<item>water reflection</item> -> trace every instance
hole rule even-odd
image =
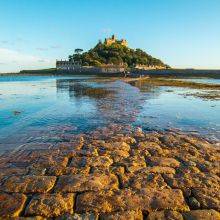
[[[85,83],[79,82],[72,80],[65,79],[63,80],[57,80],[56,82],[57,92],[61,91],[63,92],[68,91],[69,97],[72,98],[74,97],[79,98],[86,96],[90,98],[98,99],[100,98],[104,98],[108,96],[112,97],[111,96],[115,93],[115,91],[100,87],[94,87]]]
[[[140,89],[141,92],[150,92],[150,93],[154,92],[155,89],[159,87],[157,87],[149,84],[144,81],[132,81],[134,82],[130,82],[130,85],[134,86]]]
[[[160,94],[160,90],[145,84],[134,83],[130,85],[121,81],[111,82],[106,83],[93,81],[94,82],[80,82],[72,80],[64,79],[59,79],[56,81],[57,91],[59,93],[67,93],[71,101],[76,102],[88,102],[88,99],[92,99],[94,104],[96,108],[95,117],[97,121],[101,120],[102,122],[109,123],[119,123],[128,124],[135,121],[145,101],[148,99],[154,98]],[[144,91],[147,95],[143,93]]]

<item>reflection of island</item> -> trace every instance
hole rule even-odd
[[[159,90],[155,88],[145,84],[133,84],[131,85],[120,81],[105,83],[101,82],[89,83],[85,81],[81,82],[71,79],[58,79],[56,82],[57,92],[68,93],[71,101],[76,102],[80,102],[76,105],[89,100],[86,97],[90,99],[95,105],[97,110],[94,116],[95,119],[107,122],[128,123],[135,122],[136,118],[141,110],[143,105],[146,100],[154,98],[159,95]]]
[[[156,98],[154,97],[152,97],[154,93],[155,94],[156,93],[157,95],[155,96],[158,96],[158,91],[157,87],[146,82],[141,80],[136,80],[138,81],[133,81],[129,83],[131,85],[140,89],[141,92],[145,92],[146,94],[146,92],[150,94],[152,98]]]
[[[104,98],[114,93],[115,92],[104,88],[97,88],[91,87],[85,84],[78,83],[74,83],[76,84],[70,85],[69,89],[70,87],[69,91],[73,91],[75,96],[75,97],[79,97],[88,96],[88,97],[97,99],[100,98]]]
[[[81,98],[87,96],[90,98],[98,99],[101,98],[105,98],[105,97],[114,95],[115,91],[101,87],[95,87],[91,86],[86,83],[82,83],[75,81],[77,80],[69,79],[60,79],[56,81],[57,92],[64,92],[68,91],[69,97],[72,98]]]

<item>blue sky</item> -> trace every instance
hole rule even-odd
[[[65,59],[78,47],[87,50],[96,44],[99,39],[103,39],[114,33],[119,38],[127,38],[130,47],[143,49],[150,54],[162,60],[173,67],[184,68],[220,68],[220,0],[111,0],[107,1],[101,0],[0,0],[0,72],[17,71],[21,69],[33,69],[50,67],[54,67],[56,59]]]

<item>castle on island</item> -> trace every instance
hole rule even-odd
[[[106,38],[104,42],[107,46],[109,46],[113,44],[113,43],[117,43],[127,47],[128,46],[128,42],[124,39],[118,40],[117,39],[114,34],[113,36],[112,34],[112,37],[110,38]]]

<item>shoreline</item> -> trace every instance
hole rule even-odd
[[[209,89],[220,90],[220,84],[216,84],[200,83],[188,81],[180,80],[173,80],[172,78],[158,77],[142,76],[144,77],[112,77],[105,79],[107,78],[100,78],[96,80],[99,81],[113,81],[120,80],[126,83],[133,84],[140,82],[147,83],[150,85],[156,86],[160,86],[179,87],[196,89]]]
[[[139,128],[124,127],[114,124],[93,131],[88,134],[73,135],[68,142],[47,146],[27,148],[21,148],[10,154],[0,155],[0,217],[37,217],[41,219],[53,218],[60,219],[80,219],[84,217],[95,219],[125,219],[129,216],[139,220],[146,218],[150,220],[164,216],[175,216],[179,219],[197,217],[201,216],[205,219],[209,219],[210,214],[216,220],[220,215],[219,205],[220,199],[218,193],[220,182],[218,165],[219,151],[219,143],[215,144],[197,136],[178,132],[144,132]]]
[[[151,84],[149,85],[160,86],[166,86],[185,87],[195,89],[214,89],[219,90],[220,88],[220,84],[212,84],[193,82],[188,81],[184,81],[181,77],[186,78],[186,79],[192,77],[196,79],[197,78],[208,78],[219,79],[220,77],[220,69],[219,71],[219,75],[217,78],[209,76],[203,76],[203,77],[196,74],[192,76],[187,76],[177,75],[173,76],[168,74],[161,75],[153,74],[146,75],[146,74],[140,76],[134,77],[127,77],[121,76],[117,74],[107,74],[109,75],[104,74],[84,73],[68,73],[60,74],[62,73],[57,74],[49,73],[18,73],[0,74],[0,78],[2,76],[91,76],[100,77],[98,80],[102,81],[121,80],[125,82],[130,84],[138,82],[143,82]],[[38,72],[36,71],[34,70],[34,72]]]
[[[185,69],[179,69],[171,68],[169,69],[163,69],[143,70],[134,70],[130,71],[132,72],[139,75],[143,75],[159,77],[181,77],[179,78],[184,77],[188,78],[191,77],[198,78],[205,77],[209,78],[220,79],[220,69],[189,69],[191,68]],[[29,70],[23,70],[19,72],[15,73],[0,73],[0,76],[9,75],[94,75],[101,76],[105,77],[107,74],[107,77],[112,75],[113,77],[119,75],[120,75],[120,73],[110,74],[103,73],[85,72],[76,72],[62,71],[58,70],[55,68],[51,68],[49,69]]]

